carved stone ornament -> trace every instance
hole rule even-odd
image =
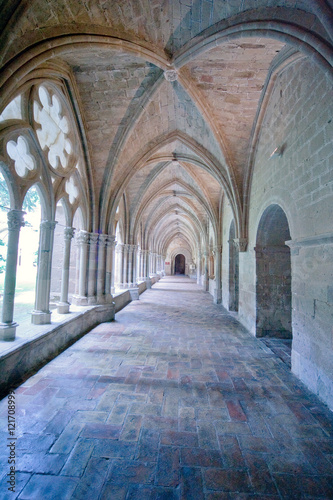
[[[178,74],[176,70],[167,70],[165,71],[164,72],[164,76],[166,80],[172,82],[177,81],[178,77]]]
[[[248,241],[247,238],[240,238],[238,239],[234,239],[234,241],[238,248],[239,252],[245,252],[247,248]]]
[[[23,218],[26,212],[18,210],[12,210],[7,213],[7,217],[8,229],[10,231],[14,231],[18,230],[25,225]]]
[[[74,236],[75,232],[75,228],[69,227],[65,227],[64,230],[64,239],[67,240],[71,240]]]

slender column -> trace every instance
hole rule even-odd
[[[47,324],[51,322],[51,311],[49,310],[49,306],[51,275],[52,254],[53,246],[54,229],[55,229],[56,222],[52,221],[42,221],[40,225],[40,235],[38,257],[38,262],[36,286],[35,308],[33,309],[31,320],[33,324]]]
[[[74,237],[75,229],[71,227],[64,227],[64,244],[65,242],[64,250],[63,265],[62,269],[61,292],[60,302],[57,307],[57,311],[62,314],[69,313],[69,308],[70,304],[68,301],[69,275],[70,262],[71,244],[72,238]]]
[[[123,287],[126,288],[128,287],[128,249],[129,245],[128,244],[124,244],[123,257]]]
[[[88,251],[89,234],[87,231],[81,230],[78,235],[77,242],[80,250],[79,267],[79,298],[82,300],[86,300],[87,282],[87,273]]]
[[[97,300],[96,299],[96,287],[97,263],[96,259],[97,255],[97,247],[99,235],[96,233],[89,233],[89,254],[88,277],[88,304],[95,304]]]
[[[20,210],[12,210],[7,213],[8,233],[8,241],[6,265],[3,302],[2,315],[0,327],[0,340],[10,341],[15,340],[16,328],[19,325],[13,321],[14,304],[16,281],[17,260],[18,252],[19,235],[20,229],[24,224],[23,219],[25,212]]]
[[[197,284],[200,285],[201,285],[201,262],[202,256],[200,252],[198,252],[197,257]]]
[[[139,270],[140,278],[139,276],[140,281],[144,281],[145,277],[145,251],[141,249],[140,250],[139,254],[140,272]]]
[[[137,286],[137,257],[138,247],[137,245],[133,245],[133,285],[136,286]]]
[[[97,303],[104,303],[105,286],[106,268],[106,246],[108,235],[104,234],[99,234],[98,239],[98,248],[97,253],[98,257],[97,262]]]
[[[127,265],[128,269],[127,278],[128,276],[127,283],[129,287],[133,286],[133,276],[132,278],[133,270],[133,254],[134,246],[132,245],[128,245],[128,263]]]
[[[204,271],[204,290],[207,291],[209,290],[209,271],[208,267],[209,259],[209,254],[206,250],[204,253],[205,266]]]
[[[214,303],[219,304],[221,303],[222,299],[221,278],[221,262],[222,246],[216,246],[213,251],[215,259],[215,282],[214,299]]]
[[[124,245],[119,243],[116,246],[115,250],[117,262],[117,272],[115,278],[115,284],[116,288],[120,288],[122,284],[123,274],[123,257]]]
[[[106,250],[107,254],[106,259],[106,267],[105,290],[105,295],[107,296],[111,294],[114,294],[115,290],[115,284],[114,286],[115,280],[115,236],[108,235],[106,246]]]
[[[144,280],[147,279],[147,252],[146,250],[142,250],[143,268],[143,273],[142,275]]]

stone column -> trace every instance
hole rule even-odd
[[[128,244],[124,244],[123,249],[123,287],[126,288],[128,287],[128,249],[129,245]]]
[[[111,295],[115,293],[115,236],[109,235],[106,242],[106,253],[107,251],[106,260],[106,268],[105,289],[105,296]]]
[[[105,292],[106,270],[106,247],[108,235],[104,234],[99,234],[98,239],[97,262],[97,283],[96,287],[97,295],[97,303],[103,304],[105,299]]]
[[[117,273],[115,277],[115,286],[116,288],[120,288],[122,284],[123,280],[123,257],[124,245],[119,243],[118,243],[115,248],[115,252],[117,261]]]
[[[214,303],[219,305],[222,301],[221,277],[221,264],[222,246],[216,246],[213,251],[215,262],[215,282],[214,299]]]
[[[137,286],[138,277],[137,262],[138,259],[137,258],[138,247],[137,245],[133,245],[133,281],[133,285]]]
[[[87,289],[87,272],[88,254],[88,250],[89,234],[86,230],[81,230],[78,234],[77,240],[77,244],[79,248],[79,265],[78,288],[78,295],[74,297],[73,302],[78,305],[87,305],[87,295],[86,297]]]
[[[204,253],[205,264],[204,265],[204,284],[203,282],[204,291],[209,291],[209,271],[208,267],[209,263],[209,254],[206,250]]]
[[[97,233],[89,233],[89,254],[88,277],[88,304],[96,304],[97,300],[96,293],[97,261],[96,262],[97,252],[97,248],[99,236]]]
[[[47,324],[51,322],[51,312],[49,308],[52,256],[54,231],[56,222],[52,221],[42,221],[40,225],[40,233],[38,257],[38,262],[36,286],[35,307],[32,313],[31,320],[33,324]]]
[[[70,304],[68,301],[69,274],[70,263],[71,243],[73,236],[74,238],[75,229],[71,227],[64,227],[64,242],[65,244],[64,249],[63,264],[62,271],[61,290],[61,294],[60,301],[57,307],[57,311],[62,314],[69,313],[69,308]]]
[[[141,249],[138,249],[137,252],[138,260],[137,277],[138,281],[142,281],[143,277],[143,253]]]
[[[129,244],[128,247],[128,255],[127,266],[128,270],[127,275],[127,281],[128,287],[134,286],[133,285],[133,276],[132,278],[133,270],[133,254],[134,246]]]
[[[198,252],[197,257],[197,284],[200,285],[201,285],[201,262],[202,256],[200,252]]]
[[[146,271],[145,276],[146,286],[147,288],[151,288],[150,272],[151,268],[151,254],[149,250],[145,250],[145,263]]]
[[[20,229],[24,224],[23,218],[25,213],[24,211],[14,209],[7,213],[8,233],[8,241],[6,265],[3,302],[2,315],[0,327],[0,340],[10,341],[15,340],[16,328],[19,325],[13,321],[14,304],[16,281],[17,260],[18,252],[19,235]]]

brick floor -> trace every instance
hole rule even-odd
[[[0,404],[1,427],[0,474],[0,499],[6,499],[137,499],[274,499],[333,498],[333,414],[291,374],[286,364],[262,341],[254,338],[220,306],[214,305],[210,296],[190,280],[180,277],[169,277],[163,279],[116,315],[116,321],[100,325],[26,381],[16,392],[16,436],[17,474],[15,495],[7,491],[7,397]]]

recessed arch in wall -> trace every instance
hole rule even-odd
[[[291,267],[290,250],[285,241],[291,240],[288,221],[285,213],[279,205],[273,204],[266,208],[261,217],[258,228],[255,251],[256,252],[256,337],[292,338],[291,295]]]

